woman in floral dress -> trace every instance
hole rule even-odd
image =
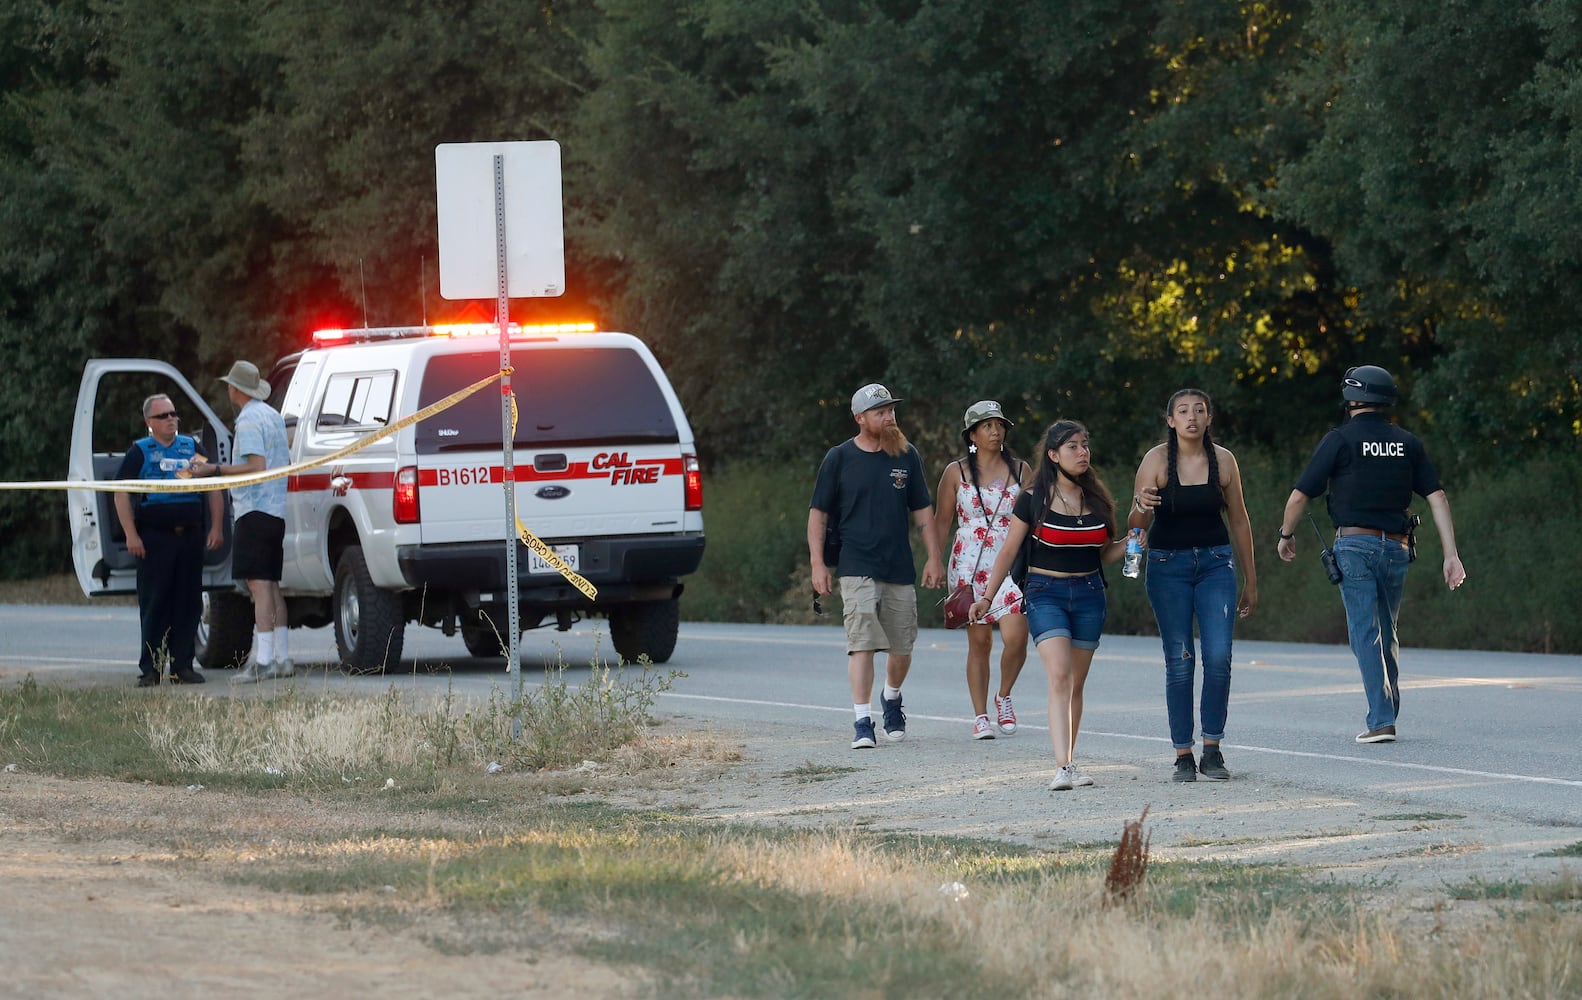
[[[976,598],[981,599],[997,554],[1005,541],[1015,500],[1030,476],[1029,467],[1004,445],[1011,424],[996,401],[984,400],[966,410],[962,435],[969,453],[948,465],[938,486],[935,528],[943,548],[954,521],[959,521],[950,550],[947,593],[970,578]],[[1017,724],[1010,693],[1026,659],[1028,632],[1021,591],[1008,578],[991,601],[991,610],[980,623],[967,626],[968,642],[966,673],[974,714],[972,739],[994,739],[997,731],[1011,735]],[[987,699],[994,625],[999,626],[1003,643],[998,690],[992,723]]]

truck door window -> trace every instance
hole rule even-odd
[[[394,371],[338,374],[330,377],[316,423],[317,428],[334,428],[350,426],[381,426],[389,423],[396,376]]]

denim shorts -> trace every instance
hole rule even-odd
[[[1084,576],[1074,577],[1054,577],[1036,573],[1028,573],[1025,604],[1031,638],[1035,646],[1046,638],[1061,637],[1070,639],[1073,649],[1097,650],[1107,614],[1107,599],[1101,573],[1095,572]]]

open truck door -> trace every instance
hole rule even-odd
[[[152,359],[94,359],[85,365],[74,414],[67,479],[73,483],[114,479],[129,445],[147,433],[140,411],[141,400],[155,393],[167,394],[181,417],[179,432],[197,438],[199,452],[210,460],[225,463],[231,462],[231,432],[191,383],[169,364]],[[135,594],[137,561],[129,551],[114,505],[114,494],[87,489],[67,489],[67,511],[75,572],[83,593],[88,597]],[[204,590],[234,590],[230,572],[232,529],[228,494],[225,503],[223,546],[204,555]]]

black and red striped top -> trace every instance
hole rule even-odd
[[[1099,515],[1091,512],[1079,515],[1069,515],[1048,510],[1044,515],[1043,521],[1033,529],[1034,543],[1029,560],[1029,568],[1067,574],[1084,574],[1100,570],[1103,545],[1111,541],[1110,528]],[[1020,520],[1031,525],[1035,517],[1032,494],[1024,492],[1017,500],[1013,513]]]

